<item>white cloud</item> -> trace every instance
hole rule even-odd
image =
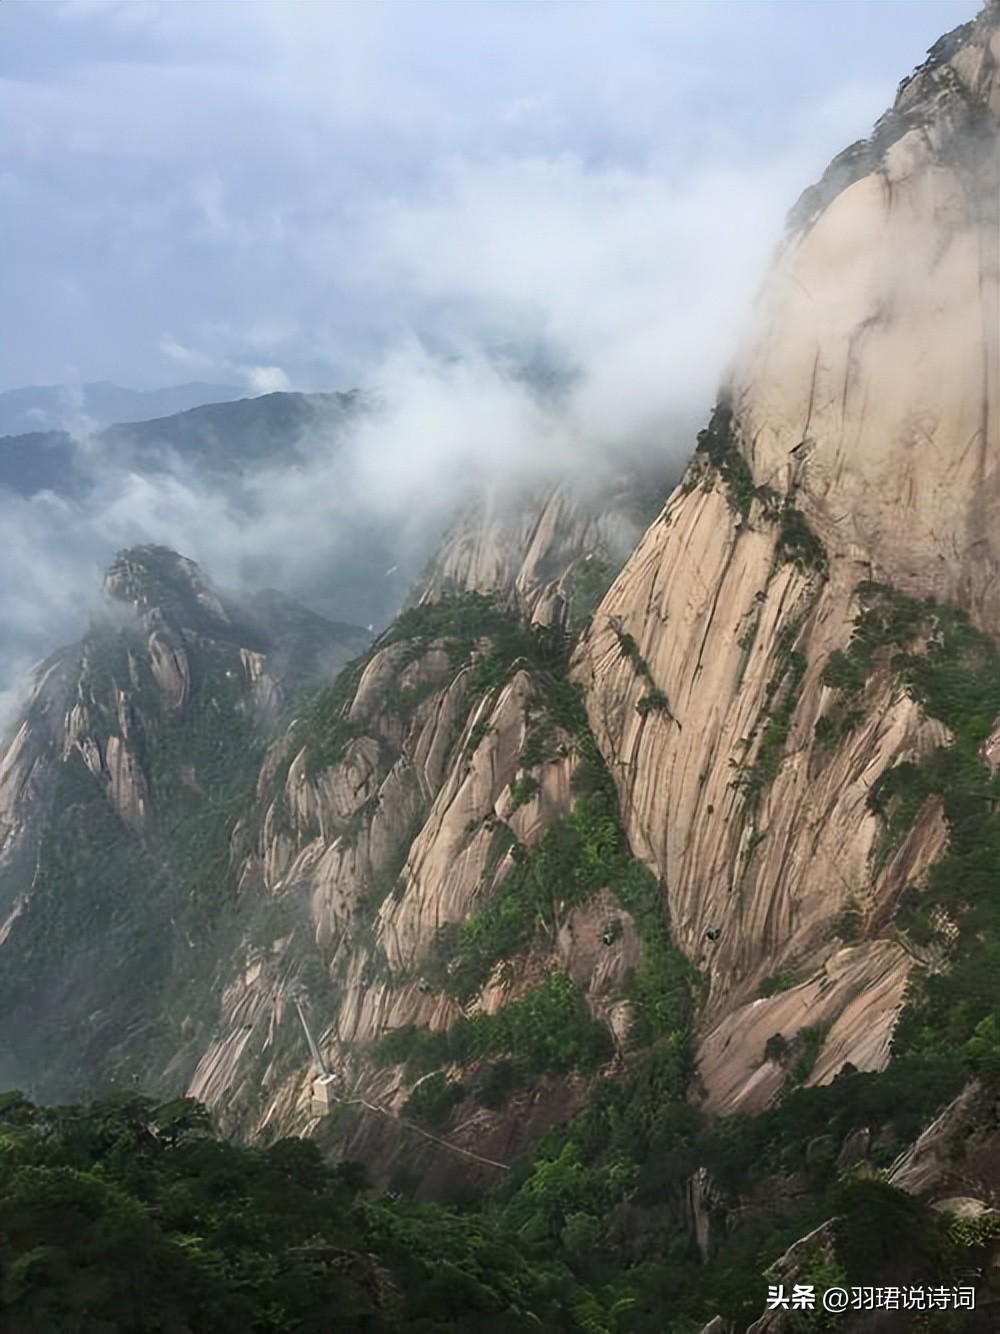
[[[346,389],[355,377],[369,384],[381,403],[346,439],[315,431],[300,468],[248,469],[241,510],[230,493],[187,470],[151,480],[108,468],[87,504],[0,497],[6,575],[0,598],[6,657],[44,650],[71,631],[109,553],[126,542],[160,540],[203,560],[218,578],[304,585],[351,550],[369,517],[392,524],[404,542],[442,520],[464,484],[504,477],[536,478],[556,466],[590,471],[637,443],[661,457],[681,458],[710,402],[785,210],[837,149],[866,131],[901,75],[938,33],[967,14],[965,0],[844,7],[835,29],[816,20],[815,6],[284,4],[232,5],[95,2],[19,7],[6,19],[5,48],[19,79],[0,79],[0,156],[4,157],[1,297],[18,315],[18,337],[2,348],[0,384],[54,380],[70,365],[81,379],[154,380],[178,375],[238,379],[260,394],[308,382],[313,358],[332,363]],[[576,373],[557,413],[540,403],[495,355],[504,345],[523,356],[535,350]]]
[[[249,387],[257,394],[264,394],[286,391],[292,389],[292,383],[288,375],[280,366],[245,366],[239,368]]]
[[[212,364],[211,359],[194,349],[179,342],[168,334],[164,334],[159,341],[159,350],[172,361],[188,367],[204,367]]]

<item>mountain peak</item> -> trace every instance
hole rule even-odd
[[[215,623],[229,624],[230,618],[222,599],[194,561],[162,545],[149,544],[135,546],[118,552],[108,569],[103,582],[103,592],[110,601],[129,606],[141,614],[156,612],[167,618],[190,622],[193,617],[200,621],[207,617]]]
[[[928,51],[927,59],[900,83],[894,107],[895,112],[906,112],[922,101],[929,107],[939,101],[942,93],[957,92],[963,97],[985,106],[996,116],[1000,116],[1000,77],[997,72],[1000,47],[997,37],[1000,26],[1000,0],[987,0],[979,15],[940,37]]]
[[[819,181],[805,190],[788,215],[788,228],[794,234],[809,227],[840,194],[872,172],[883,169],[887,156],[903,138],[914,132],[925,139],[923,151],[945,165],[966,164],[976,177],[976,162],[970,157],[973,142],[981,139],[983,116],[996,123],[1000,116],[1000,0],[988,0],[978,16],[943,35],[929,49],[926,60],[900,82],[893,104],[877,121],[870,136],[851,144],[833,159]]]

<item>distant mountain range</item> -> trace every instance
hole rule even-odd
[[[133,390],[105,380],[77,386],[61,385],[23,387],[0,392],[0,436],[55,430],[77,431],[85,426],[98,430],[113,423],[141,421],[178,413],[210,403],[229,402],[246,396],[246,389],[238,386],[196,382],[152,390]]]
[[[0,699],[29,661],[45,652],[49,645],[79,632],[75,621],[69,624],[51,588],[63,589],[77,570],[106,563],[120,543],[103,529],[102,516],[109,508],[133,503],[125,498],[137,479],[164,504],[158,518],[154,502],[135,532],[141,540],[191,543],[170,517],[173,496],[184,495],[188,511],[203,498],[206,516],[221,514],[245,535],[263,531],[276,519],[287,526],[283,502],[269,490],[271,469],[286,477],[312,475],[318,503],[330,520],[306,531],[306,515],[295,529],[299,542],[281,542],[276,550],[249,537],[229,567],[235,581],[246,587],[279,585],[331,619],[382,626],[398,609],[421,571],[427,553],[418,536],[415,545],[390,517],[361,511],[349,501],[352,457],[341,449],[342,430],[364,409],[361,393],[276,393],[203,405],[146,421],[117,423],[86,434],[57,429],[0,436],[0,515],[14,534],[23,518],[38,548],[30,560],[20,546],[18,573],[11,567],[6,588],[0,591]],[[25,611],[24,586],[41,588],[38,610]],[[37,566],[49,567],[49,576],[38,575]]]
[[[118,422],[93,434],[83,448],[76,431],[59,429],[0,436],[0,487],[26,497],[46,490],[62,496],[82,496],[98,480],[109,464],[142,473],[174,472],[179,463],[212,473],[238,474],[243,467],[292,454],[305,431],[320,419],[327,425],[355,410],[357,394],[274,393],[251,398],[206,404],[147,420]]]

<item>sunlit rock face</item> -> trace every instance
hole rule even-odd
[[[867,560],[875,577],[964,603],[992,628],[1000,628],[1000,527],[995,523],[1000,486],[1000,344],[1000,163],[997,134],[1000,99],[998,12],[990,6],[979,19],[940,43],[926,65],[902,83],[896,101],[845,183],[832,168],[828,185],[805,193],[760,305],[758,333],[735,367],[731,390],[745,453],[756,479],[795,496],[834,558]]]
[[[958,601],[989,631],[1000,632],[1000,484],[997,379],[1000,369],[998,166],[1000,99],[998,8],[990,4],[978,20],[938,43],[927,63],[901,85],[895,105],[870,140],[847,151],[800,201],[759,303],[756,325],[725,386],[720,430],[739,467],[713,465],[711,439],[610,590],[577,654],[575,672],[586,693],[589,717],[617,782],[632,845],[665,880],[675,937],[707,977],[700,1064],[704,1095],[719,1110],[759,1108],[780,1090],[781,1070],[762,1055],[767,1037],[821,1025],[825,1038],[810,1078],[823,1083],[847,1061],[864,1070],[883,1066],[911,960],[892,938],[891,916],[903,886],[919,886],[946,843],[941,811],[930,802],[901,847],[886,861],[876,855],[880,826],[867,800],[880,773],[934,749],[945,735],[899,688],[885,662],[866,685],[862,718],[834,748],[818,744],[814,727],[832,705],[823,666],[851,637],[859,583],[876,580],[910,593]],[[822,546],[808,551],[789,538],[790,506]],[[776,710],[787,736],[768,754],[767,728]],[[780,995],[757,999],[777,974],[794,983]],[[842,939],[845,908],[862,926]],[[645,708],[655,688],[669,707]]]
[[[320,1053],[339,1081],[333,1153],[365,1160],[382,1186],[400,1170],[420,1193],[497,1168],[587,1101],[597,1069],[549,1071],[495,1107],[468,1095],[419,1143],[404,1112],[423,1075],[378,1054],[385,1034],[413,1028],[433,1040],[465,1017],[497,1015],[555,974],[565,975],[609,1038],[601,1075],[625,1065],[632,1014],[626,982],[644,962],[640,928],[605,883],[576,903],[558,901],[467,995],[448,985],[449,951],[513,871],[572,811],[591,736],[557,724],[529,763],[547,669],[516,655],[486,678],[497,635],[564,629],[578,638],[569,671],[616,789],[628,844],[659,881],[674,938],[697,972],[697,1076],[691,1095],[714,1113],[756,1112],[788,1088],[788,1053],[808,1052],[800,1083],[829,1083],[845,1068],[883,1069],[911,971],[938,961],[893,928],[900,899],[920,892],[949,839],[940,798],[926,800],[902,837],[890,845],[871,793],[894,765],[921,760],[950,738],[902,687],[887,652],[873,656],[846,721],[827,667],[847,647],[872,585],[958,602],[990,633],[1000,633],[997,401],[1000,306],[998,7],[991,3],[981,18],[941,42],[867,142],[852,146],[799,202],[759,303],[756,321],[685,475],[661,508],[637,503],[635,478],[582,488],[561,480],[472,502],[447,534],[408,610],[372,647],[348,633],[324,661],[308,624],[272,601],[247,610],[220,595],[189,561],[147,548],[122,555],[106,587],[127,641],[109,667],[94,640],[40,669],[31,703],[0,759],[0,944],[14,959],[33,909],[36,815],[71,758],[143,856],[163,831],[164,787],[180,805],[221,793],[208,878],[186,865],[150,920],[172,949],[166,1036],[143,1050],[116,1032],[120,1050],[159,1089],[185,1088],[212,1108],[224,1130],[247,1137],[317,1131],[314,1061],[292,1000],[304,995]],[[192,710],[225,704],[226,736],[246,724],[245,772],[232,790],[215,780],[211,756],[178,743]],[[442,630],[430,612],[462,599],[504,627]],[[488,1062],[447,1058],[434,1070],[470,1090]],[[150,736],[174,744],[167,770],[150,768]],[[127,863],[138,904],[147,862]],[[294,685],[323,685],[299,710]],[[363,655],[333,682],[349,646]],[[996,765],[998,730],[983,749]],[[706,1222],[708,1183],[695,1213]]]
[[[960,602],[985,627],[999,628],[997,496],[997,10],[993,7],[937,46],[868,141],[850,148],[799,202],[761,298],[752,334],[728,377],[712,435],[618,574],[584,632],[573,663],[592,729],[615,780],[630,845],[662,880],[675,939],[702,975],[697,1095],[716,1111],[755,1111],[780,1095],[786,1073],[769,1040],[816,1043],[808,1082],[828,1082],[845,1066],[883,1068],[914,956],[892,929],[901,894],[917,892],[948,840],[940,803],[928,801],[904,839],[887,854],[869,796],[880,775],[939,746],[948,735],[902,691],[886,657],[875,660],[854,723],[830,744],[816,739],[836,700],[823,674],[831,655],[849,644],[865,581]],[[407,1084],[370,1064],[364,1051],[385,1029],[410,1024],[446,1028],[458,1014],[453,1002],[418,980],[440,927],[462,923],[480,900],[489,842],[481,822],[506,817],[531,682],[513,677],[502,694],[469,713],[467,675],[446,670],[439,647],[414,660],[396,644],[375,655],[358,684],[349,715],[364,727],[329,772],[308,777],[299,757],[286,767],[284,804],[297,826],[291,834],[265,817],[263,841],[243,869],[273,887],[305,883],[316,939],[334,943],[346,932],[361,891],[391,859],[392,830],[416,828],[394,890],[380,901],[369,931],[342,948],[341,981],[323,1038],[366,1094],[400,1108]],[[573,576],[598,552],[613,567],[636,537],[636,513],[613,491],[595,501],[557,484],[547,493],[474,504],[447,538],[424,583],[424,602],[469,590],[498,595],[521,614],[550,625],[571,615]],[[478,1000],[488,1010],[522,993],[554,960],[584,981],[595,1010],[606,981],[590,965],[584,919],[564,929],[552,955],[521,957]],[[515,817],[527,845],[571,806],[572,750]],[[305,1122],[307,1085],[289,1083],[264,1114],[289,1125]],[[392,700],[415,683],[426,693],[415,715],[401,724]],[[509,1137],[517,1107],[505,1118],[476,1117],[477,1134]],[[208,1096],[220,1056],[213,1048],[192,1088]]]

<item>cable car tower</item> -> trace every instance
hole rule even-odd
[[[335,1092],[337,1077],[328,1068],[308,1023],[302,1002],[303,994],[301,987],[289,990],[304,1032],[316,1073],[312,1084],[312,1101],[313,1111],[321,1115],[325,1114],[336,1100]]]

